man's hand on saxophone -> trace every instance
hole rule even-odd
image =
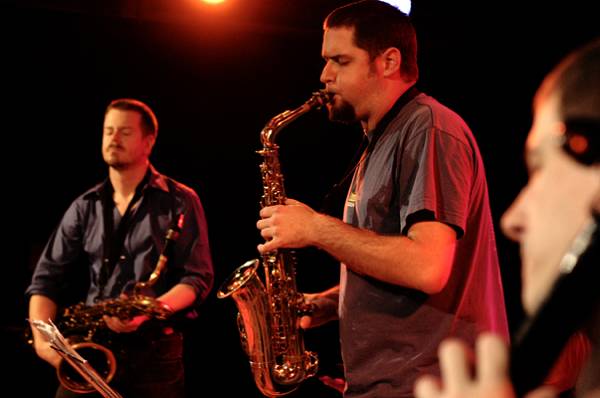
[[[117,333],[130,333],[136,331],[140,327],[142,323],[150,319],[151,318],[147,315],[142,314],[129,318],[122,319],[116,316],[104,315],[102,317],[108,328]],[[120,296],[120,300],[125,300],[128,298],[127,294],[122,293]]]
[[[117,317],[104,315],[103,318],[108,328],[117,333],[130,333],[136,331],[140,326],[144,322],[151,318],[146,315],[141,315],[128,319],[121,319]]]
[[[260,212],[261,219],[257,223],[257,227],[261,232],[261,236],[266,239],[266,243],[258,245],[258,250],[262,254],[281,248],[299,248],[317,244],[313,228],[316,224],[316,219],[322,215],[303,203],[293,199],[287,199],[284,205],[277,205],[264,207]]]
[[[318,245],[319,241],[318,237],[324,225],[329,217],[317,212],[303,203],[293,199],[288,198],[284,205],[266,206],[259,212],[262,219],[257,222],[257,227],[261,232],[261,236],[267,240],[264,244],[259,244],[258,249],[261,254],[267,253],[280,248],[298,248]],[[299,326],[304,329],[320,326],[330,321],[339,319],[337,313],[339,289],[337,286],[326,291],[318,293],[304,294],[305,304],[312,307],[311,314],[302,316],[299,321]]]
[[[336,286],[328,290],[318,293],[304,293],[304,299],[306,304],[312,307],[312,313],[301,317],[299,323],[301,328],[306,329],[320,326],[331,321],[338,319],[338,310],[339,287]]]

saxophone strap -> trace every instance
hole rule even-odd
[[[114,210],[115,206],[113,197],[114,189],[108,178],[105,184],[102,194],[104,228],[103,255],[103,262],[99,274],[98,282],[99,296],[95,299],[100,301],[104,296],[104,292],[106,285],[112,274],[121,254],[124,244],[125,237],[131,225],[133,219],[134,207],[140,200],[150,178],[150,170],[149,168],[143,179],[136,188],[135,193],[119,222],[116,231],[114,228]]]

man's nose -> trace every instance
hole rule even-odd
[[[516,242],[520,242],[522,236],[524,231],[524,229],[522,226],[514,224],[509,224],[503,223],[502,228],[504,234],[510,239]]]
[[[111,143],[119,143],[121,142],[122,134],[120,132],[116,131],[112,136],[111,139]]]
[[[522,201],[522,192],[513,203],[506,211],[503,215],[500,222],[503,233],[510,239],[517,242],[520,241],[525,231],[525,216],[523,212]]]
[[[329,83],[333,81],[333,74],[331,73],[331,69],[329,66],[329,62],[327,62],[323,68],[320,78],[320,81],[325,84]]]

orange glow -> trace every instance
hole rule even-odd
[[[226,0],[201,0],[205,3],[212,4],[220,4],[224,2]]]

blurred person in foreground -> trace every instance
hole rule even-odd
[[[516,340],[510,352],[503,341],[495,335],[485,334],[478,339],[475,369],[471,369],[469,350],[459,341],[452,339],[441,344],[439,353],[442,370],[442,380],[429,376],[422,377],[415,385],[416,398],[484,397],[511,398],[515,396],[542,397],[555,397],[562,388],[547,387],[561,379],[576,379],[575,396],[585,398],[600,397],[600,265],[598,250],[598,231],[600,207],[600,40],[597,39],[570,54],[549,73],[536,93],[533,103],[534,120],[526,144],[526,158],[530,174],[528,183],[502,218],[502,227],[506,235],[520,243],[522,264],[522,298],[524,307],[530,318],[524,325],[524,334]]]

